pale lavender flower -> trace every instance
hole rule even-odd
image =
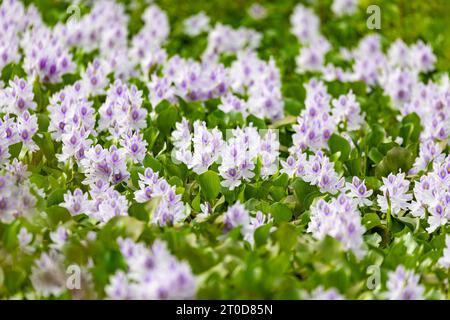
[[[420,72],[428,72],[434,70],[434,65],[437,59],[432,50],[431,46],[422,42],[423,41],[419,41],[411,47],[411,51],[413,68]]]
[[[247,12],[251,18],[255,20],[259,20],[264,19],[267,15],[267,9],[262,5],[258,3],[254,3],[248,8]]]
[[[229,26],[217,23],[208,35],[208,43],[203,55],[203,60],[212,61],[217,61],[221,53],[225,53],[232,54],[248,49],[252,50],[258,47],[263,35],[252,29],[242,27],[235,29]]]
[[[388,288],[387,298],[391,300],[423,300],[424,287],[419,283],[419,276],[412,271],[407,270],[401,265],[394,271],[388,273],[387,290]]]
[[[344,187],[344,178],[342,177],[335,171],[333,162],[330,162],[329,158],[324,155],[320,151],[313,156],[311,155],[304,169],[304,174],[302,175],[302,179],[307,182],[313,185],[317,185],[322,193],[328,192],[334,195]]]
[[[42,253],[38,260],[37,259],[32,267],[30,278],[32,285],[38,296],[46,298],[53,296],[53,297],[57,297],[63,294],[66,290],[66,276],[63,263],[64,257],[59,253],[55,251],[51,251],[48,253]]]
[[[354,14],[357,10],[358,2],[358,0],[334,0],[331,8],[334,13],[338,16],[350,15]]]
[[[308,8],[301,4],[298,4],[294,9],[294,11],[290,18],[291,26],[291,32],[297,37],[298,41],[302,44],[307,44],[318,38],[320,35],[320,21],[319,19],[312,9]]]
[[[364,121],[364,116],[361,112],[360,105],[356,100],[356,97],[353,93],[351,89],[346,95],[342,95],[338,98],[332,100],[332,104],[334,108],[332,110],[332,114],[336,122],[340,122],[345,123],[347,130],[351,131],[360,129]]]
[[[64,196],[64,202],[60,205],[65,208],[74,216],[79,214],[84,213],[88,215],[91,213],[92,205],[91,201],[88,198],[88,194],[83,192],[82,190],[77,188],[73,193],[69,190]]]
[[[445,247],[443,251],[443,256],[439,259],[438,264],[444,268],[449,269],[450,267],[450,236],[448,235],[446,235],[445,242]]]
[[[37,104],[33,101],[34,97],[33,88],[32,84],[25,79],[15,76],[14,79],[9,81],[9,87],[1,91],[0,92],[0,102],[3,106],[2,110],[6,113],[10,113],[15,114],[19,116],[25,111],[29,109],[34,110],[36,109]]]
[[[105,289],[107,296],[112,299],[141,299],[145,300],[188,299],[194,299],[196,292],[196,280],[189,266],[186,262],[181,262],[171,255],[165,243],[158,240],[154,242],[149,250],[142,243],[135,243],[130,239],[124,239],[120,238],[118,241],[123,256],[127,264],[128,268],[125,272],[121,270],[116,272],[111,278],[109,284]]]
[[[236,228],[240,226],[244,227],[249,225],[250,223],[250,217],[249,213],[242,204],[238,201],[233,205],[233,206],[229,207],[227,211],[224,215],[224,222],[228,230]]]
[[[210,18],[202,11],[198,13],[189,17],[183,22],[184,30],[185,33],[190,36],[193,37],[197,36],[205,32],[209,31],[210,27]]]
[[[59,226],[56,231],[52,232],[50,232],[50,238],[52,242],[53,243],[49,246],[52,248],[60,250],[63,247],[67,240],[69,235],[69,231],[65,228],[63,226]]]
[[[84,93],[85,96],[94,96],[106,93],[105,92],[105,89],[109,82],[107,75],[107,67],[104,60],[95,59],[89,64],[86,69],[81,75],[83,85],[83,89],[87,92]]]
[[[144,174],[139,174],[139,183],[140,189],[134,192],[135,200],[140,203],[145,203],[155,199],[156,206],[151,218],[152,223],[164,226],[168,224],[176,224],[184,220],[186,216],[185,204],[181,200],[181,195],[176,194],[175,186],[170,186],[163,177],[159,177],[157,172],[155,172],[150,168],[146,168]]]
[[[387,212],[389,206],[391,209],[391,213],[395,215],[399,213],[402,210],[406,210],[409,204],[408,202],[412,200],[412,194],[408,193],[409,187],[410,182],[405,179],[405,173],[399,173],[395,175],[391,173],[387,178],[385,177],[382,178],[383,182],[383,186],[380,187],[380,191],[384,194],[377,196],[378,203],[382,212]]]
[[[341,295],[337,289],[333,288],[326,289],[322,286],[319,286],[313,291],[311,293],[307,298],[309,300],[344,300],[345,298]]]
[[[368,190],[366,186],[365,185],[365,180],[361,181],[358,177],[354,176],[351,183],[346,182],[346,187],[347,195],[351,198],[353,199],[357,206],[370,206],[372,203],[372,201],[368,199],[372,194],[374,190]]]
[[[363,246],[363,236],[365,229],[361,222],[360,213],[353,204],[350,198],[342,194],[337,198],[333,198],[329,203],[321,199],[311,206],[311,219],[307,231],[313,234],[314,238],[321,240],[328,235],[340,241],[346,250],[352,250],[356,256],[361,258],[365,253]]]
[[[19,243],[20,248],[26,251],[30,251],[30,252],[34,251],[32,247],[29,245],[32,243],[33,239],[33,234],[29,232],[28,231],[25,227],[22,227],[19,232],[17,236]]]
[[[146,154],[147,150],[146,148],[148,144],[143,138],[143,135],[137,132],[133,132],[132,130],[128,130],[122,137],[120,141],[121,146],[125,149],[127,153],[127,157],[134,163],[142,163]]]
[[[155,107],[162,101],[165,100],[169,101],[174,104],[178,102],[175,96],[175,89],[172,85],[172,82],[166,77],[159,77],[152,73],[151,80],[148,84],[149,94],[149,100],[152,106]]]
[[[93,208],[91,212],[91,216],[97,220],[102,224],[106,223],[111,219],[118,216],[124,216],[128,215],[128,202],[125,196],[120,194],[119,192],[111,188],[104,193],[98,194],[90,194],[93,198]]]
[[[35,135],[38,130],[38,126],[37,119],[36,115],[30,115],[28,111],[25,111],[18,119],[17,124],[17,128],[21,142],[23,143],[23,147],[27,150],[31,152],[38,150],[38,146],[36,144],[31,138]]]

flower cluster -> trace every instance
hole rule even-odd
[[[90,193],[92,197],[91,201],[87,193],[83,193],[81,189],[76,189],[73,193],[69,190],[64,196],[64,202],[60,205],[65,208],[74,216],[83,213],[93,218],[103,224],[105,223],[114,217],[127,215],[128,207],[128,202],[126,198],[113,188],[99,187],[99,189],[93,189]]]
[[[205,32],[208,32],[210,28],[210,19],[203,11],[191,16],[184,21],[184,32],[188,35],[192,37],[198,36],[199,35]]]
[[[210,130],[206,128],[206,123],[198,121],[194,122],[194,131],[192,135],[189,123],[186,119],[182,119],[182,121],[176,124],[176,129],[172,133],[172,138],[174,146],[173,154],[174,160],[186,164],[188,168],[199,174],[204,173],[214,162],[220,162],[219,171],[220,175],[224,178],[222,185],[232,190],[241,184],[243,180],[249,181],[255,175],[254,171],[258,156],[261,160],[261,167],[260,174],[262,178],[266,178],[273,174],[277,171],[278,167],[279,144],[276,132],[270,129],[265,132],[264,136],[260,136],[256,128],[251,125],[243,128],[238,128],[231,130],[230,135],[225,143],[222,137],[222,133],[216,128]]]
[[[405,269],[401,264],[394,272],[390,272],[388,275],[387,290],[388,288],[387,298],[391,300],[423,300],[424,287],[418,283],[420,277],[413,272]]]
[[[139,64],[144,74],[146,74],[153,65],[160,65],[165,62],[167,55],[166,51],[161,46],[166,42],[170,32],[170,27],[167,15],[156,5],[150,5],[145,11],[142,18],[145,24],[139,32],[132,38],[132,46],[129,54],[130,58],[134,65]]]
[[[27,166],[23,164],[15,159],[10,165],[9,163],[0,175],[0,222],[5,223],[9,223],[23,216],[28,217],[32,216],[36,212],[35,205],[37,200],[35,195],[42,196],[42,191],[38,189],[28,181],[29,172],[27,170]]]
[[[127,151],[123,148],[118,148],[114,145],[108,149],[104,149],[100,144],[95,145],[97,146],[91,147],[86,151],[85,156],[80,162],[80,166],[86,177],[83,183],[89,185],[92,190],[97,190],[100,192],[107,189],[111,185],[116,185],[123,181],[127,181],[129,177],[129,173],[127,169],[126,156]]]
[[[266,178],[276,172],[278,168],[279,142],[276,134],[272,129],[267,130],[264,137],[261,137],[255,127],[250,126],[242,129],[238,128],[231,130],[231,137],[228,138],[223,151],[222,162],[219,168],[220,175],[225,179],[221,184],[226,187],[232,190],[240,185],[242,181],[248,181],[255,176],[254,170],[258,156],[261,160],[261,167],[260,174],[262,178]]]
[[[297,67],[297,71],[301,73],[308,71],[315,71],[320,72],[324,69],[325,57],[326,53],[331,49],[331,46],[324,36],[322,36],[320,32],[320,21],[312,9],[308,8],[301,4],[298,4],[295,8],[293,13],[291,16],[291,32],[295,35],[302,46],[299,55],[296,59]]]
[[[31,29],[26,31],[22,39],[23,50],[25,54],[24,65],[24,69],[30,77],[37,77],[44,82],[57,83],[62,81],[62,76],[69,73],[73,72],[76,64],[72,61],[72,57],[68,49],[65,45],[62,37],[59,36],[50,28],[43,26],[35,26]]]
[[[150,168],[146,168],[144,174],[139,174],[139,184],[140,190],[135,192],[135,200],[139,203],[145,203],[154,199],[156,204],[153,212],[151,218],[152,223],[164,226],[170,224],[175,224],[180,222],[184,219],[186,215],[184,203],[181,200],[181,195],[177,194],[174,186],[169,185],[167,181],[156,172],[155,172]]]
[[[251,114],[261,118],[267,118],[272,120],[276,120],[282,117],[284,112],[283,109],[284,104],[281,92],[281,80],[280,73],[272,58],[267,62],[259,59],[255,52],[249,50],[237,53],[237,59],[232,64],[229,70],[230,85],[234,93],[247,96],[249,98],[245,102],[234,95],[222,98],[222,104],[218,107],[225,112],[232,111],[242,112],[244,117]]]
[[[252,50],[257,48],[262,38],[261,34],[252,29],[242,27],[235,29],[229,26],[218,23],[209,31],[208,38],[208,43],[203,55],[203,59],[206,61],[217,61],[221,54],[236,54],[241,51],[248,49]]]
[[[388,177],[382,177],[383,185],[379,188],[382,194],[377,196],[378,203],[382,212],[387,212],[389,209],[392,214],[397,215],[401,210],[405,210],[409,207],[408,201],[412,200],[412,194],[409,193],[409,188],[410,182],[405,179],[405,173],[401,173],[396,174],[390,173]]]
[[[337,132],[338,126],[343,127],[350,131],[359,129],[364,121],[364,116],[361,112],[359,103],[356,101],[355,96],[351,90],[346,95],[342,95],[332,101],[323,82],[312,79],[305,87],[307,94],[305,101],[305,108],[298,118],[297,124],[293,126],[295,133],[293,136],[293,145],[292,150],[304,150],[308,148],[314,151],[322,149],[328,149],[328,141],[332,134]]]
[[[108,131],[112,138],[118,139],[130,129],[139,130],[146,127],[147,110],[142,107],[142,91],[138,90],[136,86],[133,85],[129,87],[120,80],[116,80],[108,89],[106,100],[102,105],[99,110],[100,117],[98,125],[98,131]]]
[[[31,83],[25,79],[20,78],[15,75],[14,79],[9,81],[9,87],[4,89],[0,89],[0,110],[4,113],[9,114],[13,114],[19,116],[23,114],[27,110],[36,110],[37,104],[33,101],[34,97],[33,88]]]
[[[187,165],[188,168],[191,169],[198,174],[201,174],[208,170],[211,165],[218,160],[224,144],[221,131],[216,128],[210,130],[206,127],[206,123],[198,120],[193,124],[193,134],[191,134],[189,123],[184,117],[182,121],[176,124],[176,130],[172,132],[173,143],[175,147],[174,152],[174,159]]]
[[[228,231],[240,227],[244,240],[248,242],[253,246],[254,244],[254,233],[256,229],[263,225],[274,222],[270,214],[264,215],[261,211],[257,211],[256,216],[253,218],[243,205],[238,201],[235,204],[228,208],[228,210],[224,213],[224,217],[225,229]]]
[[[411,214],[416,217],[425,218],[425,211],[428,211],[428,222],[429,226],[426,230],[431,233],[436,230],[438,227],[446,225],[450,219],[450,157],[447,156],[445,159],[441,158],[437,159],[433,162],[433,170],[425,175],[421,176],[420,180],[415,182],[413,191],[415,200],[411,202],[410,206]]]
[[[159,240],[155,241],[149,249],[142,244],[133,242],[131,239],[124,239],[120,238],[118,241],[121,252],[127,264],[128,268],[127,272],[121,271],[117,271],[110,279],[109,283],[105,289],[106,293],[110,299],[117,299],[152,300],[157,299],[161,300],[172,299],[193,299],[196,292],[196,280],[188,264],[187,263],[178,261],[175,257],[171,255],[165,243]]]
[[[26,110],[23,114],[15,118],[6,115],[2,118],[0,118],[0,134],[1,138],[0,145],[0,163],[5,163],[10,158],[9,147],[17,143],[22,143],[22,154],[28,151],[33,152],[39,149],[38,147],[32,138],[38,132],[38,123],[36,115],[32,115]]]
[[[285,161],[281,161],[282,167],[283,167],[280,172],[288,174],[289,177],[298,177],[312,185],[317,185],[322,193],[328,192],[332,194],[335,194],[343,189],[344,185],[344,178],[337,173],[334,168],[334,162],[331,162],[327,156],[322,153],[324,152],[318,151],[315,155],[311,155],[307,158],[306,154],[299,151],[292,153]]]
[[[358,257],[362,257],[365,253],[363,246],[363,236],[365,229],[361,223],[360,214],[351,199],[341,193],[337,198],[333,198],[329,203],[322,199],[310,207],[311,215],[311,219],[307,231],[313,234],[316,239],[322,239],[327,235],[337,239],[341,242],[344,248],[348,250],[352,250]]]

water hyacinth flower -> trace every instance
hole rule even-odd
[[[115,185],[128,180],[129,176],[129,173],[127,169],[126,156],[127,151],[123,148],[117,148],[114,144],[108,150],[101,147],[101,145],[97,145],[93,147],[92,146],[86,151],[85,156],[80,162],[80,166],[86,177],[83,183],[88,185],[92,188],[98,188],[104,185]]]
[[[134,131],[130,130],[125,133],[120,141],[121,146],[125,149],[127,153],[127,157],[134,163],[142,163],[147,152],[147,148],[146,148],[148,144],[146,140],[144,140],[143,135],[137,132],[132,133]]]
[[[31,245],[33,241],[33,234],[29,232],[28,232],[27,228],[23,227],[22,227],[17,235],[17,237],[19,244],[20,249],[26,252],[31,253],[35,251],[35,248],[31,246]]]
[[[49,246],[52,248],[60,250],[64,245],[68,239],[69,233],[67,229],[62,226],[59,226],[54,232],[50,232],[50,238],[52,242],[53,243]]]
[[[450,236],[448,235],[446,235],[445,240],[445,246],[442,257],[440,258],[438,262],[441,267],[448,269],[450,268]]]
[[[243,129],[238,128],[231,131],[232,137],[227,141],[222,154],[222,162],[219,168],[219,173],[224,179],[221,183],[223,186],[233,190],[241,184],[242,180],[248,181],[254,177],[255,160],[259,153],[262,155],[261,150],[261,139],[255,127],[250,126]],[[274,151],[278,146],[273,146]],[[269,165],[271,165],[271,159],[269,159]]]
[[[266,8],[262,5],[258,3],[254,3],[248,8],[247,12],[250,17],[255,20],[261,20],[268,16],[267,15],[268,13]]]
[[[305,108],[298,118],[297,124],[293,126],[295,133],[293,136],[293,150],[305,150],[309,148],[314,151],[321,149],[328,149],[328,140],[335,131],[337,122],[332,116],[330,103],[331,99],[323,82],[312,79],[310,82],[304,85],[307,93],[307,96],[305,102]]]
[[[346,182],[346,189],[348,193],[347,194],[357,205],[358,206],[370,206],[373,202],[367,198],[372,195],[373,191],[374,190],[368,190],[366,186],[365,185],[365,180],[361,180],[357,177],[353,177],[352,182],[350,183]]]
[[[75,64],[72,59],[72,57],[62,38],[57,35],[53,30],[43,25],[40,25],[26,31],[23,36],[22,41],[22,45],[25,55],[24,64],[24,68],[29,77],[38,77],[42,82],[56,83],[61,82],[63,75],[73,72],[75,69]]]
[[[31,110],[35,110],[37,105],[33,100],[34,98],[33,87],[31,83],[25,79],[15,76],[14,79],[9,81],[9,87],[5,89],[0,89],[0,107],[4,113],[8,114],[9,113],[14,114],[19,116],[25,111],[29,109]]]
[[[181,195],[176,194],[175,186],[170,186],[164,178],[159,176],[158,172],[154,172],[151,168],[146,168],[144,174],[139,173],[139,183],[140,189],[134,193],[135,199],[138,203],[145,203],[154,200],[156,201],[156,206],[152,214],[152,218],[151,219],[152,223],[157,224],[162,226],[170,224],[175,224],[181,222],[185,217],[185,206],[181,199]]]
[[[228,230],[236,228],[240,226],[247,226],[250,222],[250,217],[249,213],[242,204],[239,201],[229,208],[225,214],[224,218],[224,222],[226,227]]]
[[[283,109],[284,105],[281,92],[281,79],[280,72],[272,58],[268,61],[261,60],[254,51],[248,50],[237,53],[237,60],[233,62],[229,70],[229,77],[231,89],[236,93],[248,96],[247,103],[241,107],[238,101],[230,97],[231,101],[223,100],[222,110],[226,112],[231,111],[240,111],[244,117],[250,114],[260,118],[267,118],[273,121],[282,118],[284,111]],[[226,105],[232,103],[231,107]]]
[[[53,250],[48,253],[44,252],[35,262],[32,268],[30,279],[34,289],[38,296],[47,298],[52,296],[57,297],[63,294],[66,290],[66,276],[64,266],[64,258],[62,254],[54,250]]]
[[[413,273],[413,271],[407,270],[400,264],[395,271],[392,271],[388,273],[387,290],[388,288],[387,297],[390,300],[423,300],[424,287],[419,283],[419,276]]]
[[[22,172],[22,170],[26,170],[26,165],[19,169],[20,165],[16,162],[15,164],[6,167],[0,175],[0,221],[4,223],[9,223],[21,217],[30,218],[36,211],[35,206],[37,198],[36,200],[35,194],[42,195],[40,191],[27,179],[22,179],[28,175]]]
[[[338,16],[349,15],[354,14],[357,10],[358,4],[358,0],[334,0],[331,8],[333,12],[334,13]]]
[[[93,62],[89,63],[86,69],[81,75],[82,81],[82,85],[84,92],[84,96],[93,96],[100,95],[105,93],[105,89],[109,82],[107,75],[108,71],[107,66],[104,60],[94,59]]]
[[[249,212],[238,200],[235,204],[228,208],[224,215],[225,231],[229,231],[236,228],[240,227],[244,240],[248,242],[253,248],[254,244],[254,233],[256,229],[265,224],[272,223],[274,218],[269,214],[265,215],[260,211],[257,212],[255,217],[252,217]]]
[[[135,243],[130,239],[124,239],[120,238],[118,241],[121,252],[129,268],[125,271],[118,271],[110,278],[110,282],[105,289],[107,296],[111,299],[157,300],[176,299],[194,299],[196,292],[196,280],[189,266],[186,262],[181,262],[175,257],[171,255],[165,243],[159,240],[155,241],[150,248],[146,248],[142,243]]]
[[[88,101],[82,89],[81,82],[78,82],[73,85],[65,87],[60,91],[51,96],[48,108],[50,121],[48,130],[56,141],[60,141],[63,139],[63,135],[73,132],[83,133],[83,135],[87,138],[91,133],[94,137],[97,133],[95,129],[95,112],[92,102]]]
[[[99,109],[100,117],[98,128],[99,131],[108,131],[112,138],[118,139],[130,129],[139,130],[146,126],[146,118],[148,111],[144,108],[142,108],[142,91],[139,91],[136,86],[132,85],[130,88],[120,80],[116,80],[114,84],[109,87],[106,100]]]
[[[311,293],[307,298],[309,300],[344,300],[345,298],[341,295],[337,289],[333,288],[326,289],[322,286],[319,286],[313,291]]]
[[[210,27],[210,18],[205,14],[206,13],[202,11],[198,13],[187,18],[184,22],[184,32],[188,35],[192,37],[198,36],[202,33],[209,31]]]
[[[211,130],[206,127],[206,123],[198,120],[194,122],[193,129],[193,134],[191,135],[189,124],[184,117],[181,122],[176,124],[177,130],[172,132],[172,137],[175,148],[173,152],[175,160],[179,161],[185,164],[196,173],[199,174],[206,172],[211,165],[218,160],[224,143],[223,141],[222,134],[217,128]]]
[[[208,43],[202,57],[206,61],[217,61],[220,55],[221,54],[226,53],[231,54],[240,52],[246,49],[254,50],[258,47],[263,35],[252,29],[242,27],[235,29],[229,26],[218,23],[209,31],[208,38]]]
[[[92,198],[93,208],[91,212],[91,216],[102,224],[117,216],[128,216],[128,201],[124,195],[113,189],[109,188],[106,192],[100,193],[91,193]]]
[[[316,239],[322,239],[328,235],[340,241],[346,250],[352,250],[356,256],[360,257],[364,256],[365,252],[363,248],[363,235],[366,229],[362,225],[359,211],[355,207],[350,198],[342,194],[337,198],[333,198],[329,203],[321,199],[310,208],[311,214],[311,219],[307,231],[313,234]]]
[[[385,177],[382,178],[383,184],[380,188],[383,194],[377,196],[377,200],[379,205],[382,212],[386,212],[390,206],[391,213],[395,215],[399,213],[402,210],[406,210],[408,207],[408,202],[412,200],[412,194],[408,193],[409,191],[409,186],[410,182],[405,179],[405,173],[399,173],[395,175],[391,173],[387,178]]]
[[[78,188],[73,191],[73,193],[69,190],[64,196],[64,202],[60,205],[67,209],[73,216],[84,213],[89,214],[92,209],[92,204],[87,193],[83,193],[81,189]]]
[[[38,126],[37,119],[36,115],[32,115],[26,110],[18,119],[17,124],[17,128],[18,134],[22,143],[23,148],[31,152],[38,150],[38,146],[36,144],[31,138],[36,134],[38,130]]]
[[[322,193],[327,192],[335,194],[344,187],[344,178],[339,176],[337,172],[334,169],[334,163],[329,160],[322,152],[318,152],[313,156],[311,155],[307,164],[305,168],[304,174],[302,178],[303,180],[319,187]]]

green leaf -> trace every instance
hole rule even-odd
[[[348,159],[351,149],[350,143],[344,138],[336,134],[332,134],[329,140],[328,141],[328,146],[329,146],[332,153],[340,152],[340,157],[338,158],[342,161],[344,161]]]
[[[209,201],[215,200],[221,190],[220,179],[217,173],[213,171],[207,171],[199,176],[199,178],[198,178],[202,193]]]
[[[129,216],[133,217],[141,221],[148,222],[149,220],[149,214],[145,203],[134,203],[129,207],[128,212]]]
[[[374,124],[371,129],[371,130],[368,134],[366,140],[367,145],[369,148],[373,147],[377,147],[379,144],[383,142],[385,135],[385,131],[383,127],[377,124]]]
[[[279,245],[281,250],[286,251],[287,251],[291,250],[297,241],[297,233],[295,228],[293,225],[286,223],[282,223],[273,234],[275,240]]]
[[[284,222],[289,222],[292,217],[292,211],[285,204],[279,203],[273,203],[270,208],[270,212],[273,217],[275,222],[277,223]]]
[[[367,231],[372,229],[373,228],[382,224],[378,214],[374,213],[366,213],[362,218],[362,223],[366,229]]]
[[[50,193],[47,199],[47,205],[50,206],[56,205],[64,201],[64,194],[66,193],[66,189],[64,188],[58,188]]]
[[[19,155],[22,148],[22,142],[19,142],[9,146],[9,152],[11,156],[11,158],[17,158]]]
[[[401,147],[394,147],[388,151],[386,155],[383,159],[377,166],[375,170],[376,177],[382,177],[386,176],[390,173],[397,173],[400,169],[404,172],[407,172],[411,168],[414,161],[414,157],[411,151]]]
[[[317,186],[310,185],[310,184],[304,181],[299,178],[298,178],[293,182],[292,186],[293,186],[296,197],[300,205],[300,211],[302,212],[308,209],[315,197],[321,195]]]
[[[52,226],[56,226],[57,225],[61,222],[63,223],[68,221],[71,219],[71,215],[69,211],[65,208],[56,205],[48,207],[45,211],[48,215],[48,219]]]
[[[368,157],[376,164],[377,164],[383,160],[384,156],[382,153],[380,153],[376,147],[372,147],[369,152]]]
[[[158,129],[165,135],[169,135],[176,122],[179,120],[178,110],[172,105],[169,106],[169,107],[161,111],[161,112],[156,120]]]

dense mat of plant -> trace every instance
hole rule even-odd
[[[450,33],[447,1],[367,1],[363,0],[289,1],[117,1],[29,1],[3,0],[0,6],[0,298],[11,299],[443,299],[449,298],[450,256],[450,144]],[[368,30],[368,5],[378,5],[380,29]]]

